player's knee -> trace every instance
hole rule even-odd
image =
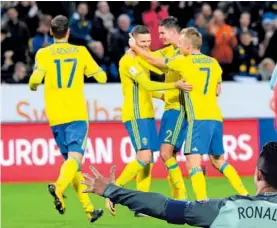
[[[223,156],[217,156],[213,155],[215,156],[210,156],[210,160],[212,164],[213,167],[217,169],[221,169],[220,168],[225,161]]]
[[[80,165],[82,162],[83,155],[81,153],[77,152],[69,152],[68,154],[68,158],[69,157],[76,159],[79,163]]]
[[[166,144],[161,146],[160,155],[161,158],[164,162],[171,158],[173,155],[173,151],[174,149],[172,145]]]
[[[148,164],[152,162],[152,156],[153,158],[152,153],[150,150],[145,150],[143,151],[139,151],[137,154],[137,159],[138,159],[142,162],[147,165]]]

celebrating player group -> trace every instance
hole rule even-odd
[[[128,164],[120,175],[115,181],[115,185],[124,186],[136,177],[137,190],[148,192],[150,188],[153,153],[158,151],[168,171],[168,180],[172,196],[176,200],[187,200],[187,193],[181,170],[176,159],[176,152],[180,152],[186,155],[186,165],[192,182],[192,186],[197,200],[207,200],[207,196],[205,179],[202,168],[202,155],[208,154],[212,165],[226,177],[238,194],[247,195],[248,193],[234,167],[224,160],[222,115],[216,100],[221,91],[221,78],[222,70],[216,59],[205,55],[200,52],[202,41],[201,34],[194,28],[181,29],[176,18],[168,17],[160,22],[159,27],[160,38],[164,44],[164,48],[154,52],[150,52],[151,36],[147,27],[142,25],[135,26],[130,36],[129,42],[130,48],[121,59],[119,63],[119,69],[124,99],[122,107],[122,120],[131,140],[136,152],[136,159]],[[36,56],[36,64],[28,86],[34,91],[44,79],[45,103],[47,116],[56,142],[64,158],[57,181],[48,185],[49,192],[53,198],[55,207],[60,214],[65,213],[65,206],[64,193],[68,186],[72,184],[89,220],[93,222],[102,216],[103,210],[94,208],[87,193],[83,193],[85,186],[79,183],[85,179],[80,171],[83,157],[85,151],[88,128],[88,118],[85,99],[83,94],[84,76],[93,77],[100,83],[105,83],[107,79],[105,72],[96,64],[85,47],[68,44],[68,39],[70,32],[67,18],[63,16],[56,16],[51,23],[51,32],[55,40],[54,44],[39,50]],[[154,117],[153,98],[164,100],[165,104],[165,109],[161,122],[160,132],[157,131]],[[165,83],[150,81],[150,72],[165,76]],[[106,206],[113,216],[117,213],[115,206],[110,200],[106,198]],[[135,216],[144,216],[136,211]]]

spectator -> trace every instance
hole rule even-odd
[[[149,28],[151,36],[152,41],[150,46],[151,50],[156,50],[162,47],[163,45],[160,39],[159,40],[159,35],[158,28],[160,20],[164,19],[164,18],[168,17],[168,13],[167,8],[166,6],[160,6],[159,2],[155,1],[151,1],[153,2],[150,2],[150,9],[142,14],[143,23]]]
[[[89,48],[91,52],[94,59],[99,66],[107,73],[109,77],[108,78],[109,82],[111,80],[111,76],[114,80],[115,79],[118,77],[118,71],[115,65],[112,65],[109,57],[104,55],[105,51],[103,46],[101,42],[99,41],[94,41],[89,44]],[[88,81],[95,80],[93,79],[89,79]]]
[[[14,53],[14,52],[9,50],[5,52],[1,60],[2,60],[1,73],[1,77],[3,81],[11,75],[13,71],[14,63],[12,57],[13,59]]]
[[[202,48],[201,46],[201,51],[203,54],[210,55],[210,51],[212,46],[213,46],[214,42],[214,38],[208,32],[206,27],[206,23],[204,15],[201,13],[199,13],[195,15],[195,20],[191,20],[188,25],[188,27],[193,26],[191,27],[196,27],[201,34],[203,39]]]
[[[94,39],[99,41],[103,44],[105,49],[107,48],[107,38],[110,34],[110,33],[114,31],[114,21],[115,19],[113,15],[110,11],[110,8],[107,2],[105,1],[101,1],[103,2],[98,2],[97,6],[97,10],[95,12],[95,17],[93,21],[93,25],[92,34]]]
[[[245,32],[249,32],[251,35],[253,40],[253,44],[256,45],[258,44],[258,40],[257,33],[253,30],[250,28],[251,16],[248,12],[245,12],[241,14],[240,19],[240,25],[237,30],[237,38],[239,39],[242,33]]]
[[[19,61],[26,62],[26,54],[28,50],[29,32],[29,31],[26,25],[23,21],[18,20],[18,14],[15,8],[11,8],[7,10],[7,15],[9,19],[5,25],[3,26],[5,30],[9,33],[9,38],[8,38],[11,45],[11,49],[14,53],[14,58],[15,62]]]
[[[215,44],[213,49],[212,50],[211,55],[218,60],[221,65],[223,69],[224,74],[223,75],[223,80],[231,80],[231,79],[230,75],[233,70],[232,68],[233,54],[233,50],[237,45],[237,40],[234,34],[232,27],[226,24],[225,21],[223,12],[218,9],[214,11],[213,18],[208,28],[209,33],[214,36],[215,36]]]
[[[88,5],[85,3],[80,3],[78,6],[77,11],[72,16],[69,23],[70,23],[70,32],[71,30],[70,37],[70,41],[75,44],[82,45],[86,45],[87,43],[88,42],[92,40],[91,35],[90,37],[92,27],[91,23],[86,17],[88,13]]]
[[[41,48],[51,45],[54,42],[52,37],[49,35],[50,27],[48,22],[46,18],[43,18],[40,20],[39,27],[35,36],[32,40],[31,42],[32,46],[31,51],[32,55],[35,56],[36,52]]]
[[[265,13],[263,17],[262,22],[265,33],[265,37],[262,43],[261,44],[261,56],[271,58],[276,62],[277,62],[277,56],[276,52],[277,48],[277,25],[275,25],[275,23],[277,24],[277,18],[275,14],[271,13]]]
[[[117,67],[120,59],[124,54],[128,47],[129,34],[130,20],[128,16],[124,14],[123,14],[119,16],[118,21],[118,29],[111,35],[110,44],[109,51],[110,49],[110,56],[114,62],[115,62]]]
[[[241,80],[242,76],[245,80],[247,77],[255,80],[259,79],[259,75],[257,65],[258,67],[259,56],[257,48],[253,45],[251,33],[247,31],[248,32],[242,32],[240,38],[240,45],[236,48],[235,52],[234,57],[235,68],[236,72],[240,72],[235,77],[236,81],[239,77]]]
[[[18,83],[16,84],[21,83],[27,83],[28,81],[27,77],[26,79],[27,73],[27,68],[25,64],[21,62],[17,62],[15,66],[15,71],[12,77],[12,78],[7,79],[5,82],[6,83],[13,84]]]
[[[273,60],[269,58],[265,58],[259,65],[259,72],[263,81],[267,81],[271,79],[272,74],[275,67],[274,61]]]
[[[27,25],[30,32],[30,36],[32,37],[35,35],[37,28],[39,24],[39,11],[37,5],[35,1],[20,1],[16,8],[18,12],[18,19],[24,21]]]
[[[123,14],[127,14],[129,16],[131,24],[131,29],[137,24],[142,24],[142,20],[141,16],[142,12],[141,7],[138,6],[139,2],[137,1],[125,1],[125,3],[121,11]]]
[[[205,26],[208,26],[209,23],[212,18],[212,10],[210,5],[206,3],[202,5],[201,12],[204,17],[205,21]]]

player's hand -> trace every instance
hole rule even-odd
[[[192,90],[192,86],[184,81],[185,80],[180,80],[176,82],[175,83],[175,87],[179,89],[184,90],[186,92],[190,92]]]
[[[94,176],[87,174],[83,174],[86,179],[87,180],[83,181],[80,182],[88,187],[87,189],[82,192],[86,193],[94,193],[98,195],[103,196],[105,190],[108,184],[113,183],[115,180],[115,174],[116,166],[112,166],[109,177],[103,177],[94,166],[91,165],[89,168]]]
[[[136,42],[135,39],[131,33],[129,33],[129,46],[132,48],[136,46]]]

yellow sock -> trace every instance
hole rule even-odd
[[[82,191],[86,189],[87,187],[84,185],[80,183],[80,181],[84,181],[85,179],[82,174],[81,172],[77,172],[74,177],[72,181],[72,185],[77,194],[78,197],[81,204],[85,211],[86,212],[92,212],[94,211],[94,207],[89,197],[88,193],[83,193]]]
[[[236,170],[233,166],[226,162],[221,166],[221,167],[219,170],[220,172],[224,174],[224,175],[228,180],[233,187],[237,192],[238,194],[243,195],[248,195],[248,192],[244,186],[244,185],[241,180],[241,179],[238,174]]]
[[[177,189],[176,189],[170,176],[168,174],[167,178],[171,194],[171,195],[173,199],[177,199],[178,198],[178,194]]]
[[[123,186],[127,184],[129,182],[142,170],[143,170],[146,165],[142,162],[138,160],[135,160],[131,162],[126,166],[121,174],[115,182],[116,185],[119,186]]]
[[[68,186],[72,181],[76,173],[79,169],[79,162],[74,158],[68,158],[63,164],[61,167],[60,172],[60,174],[56,182],[56,183],[59,187],[62,193],[65,191]]]
[[[196,167],[189,170],[189,174],[191,178],[192,184],[193,189],[197,200],[204,200],[208,198],[207,196],[206,187],[206,183],[204,175],[202,170],[200,167]]]
[[[151,175],[153,164],[154,163],[149,163],[151,164],[147,164],[145,168],[138,173],[136,177],[136,184],[137,190],[145,192],[149,192],[151,183]]]
[[[174,192],[175,198],[173,199],[182,200],[183,200],[187,198],[187,193],[183,179],[182,173],[180,168],[175,158],[173,157],[172,157],[166,161],[165,164],[168,170],[169,175],[171,179],[173,186],[172,190],[177,192],[177,194],[176,196]],[[173,196],[173,191],[172,194]]]

